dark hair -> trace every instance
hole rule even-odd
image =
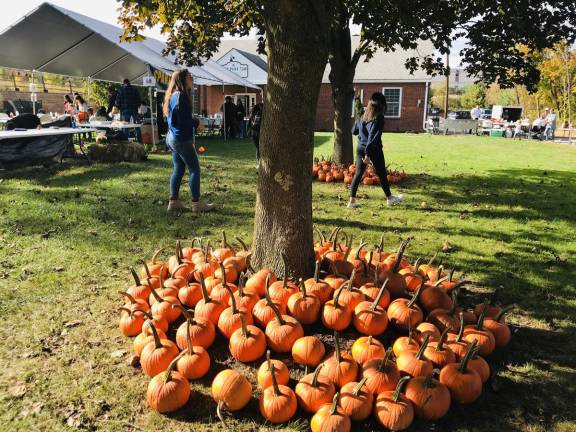
[[[378,116],[383,116],[387,108],[387,105],[385,97],[381,92],[376,92],[371,95],[366,108],[362,117],[362,121],[365,123],[375,120]]]
[[[127,84],[126,85],[130,84],[130,80],[126,78],[126,79],[123,80],[123,84]]]
[[[78,95],[75,96],[75,100],[79,101],[82,105],[83,104],[85,103],[85,101],[82,97],[82,96],[78,94]]]
[[[71,97],[69,97],[71,96],[67,94],[65,95],[64,96],[65,101],[71,104],[73,103],[73,101]]]
[[[107,115],[106,108],[102,107],[101,107],[97,110],[96,115],[96,116],[101,117],[107,117]]]
[[[189,102],[190,106],[192,105],[190,96],[188,91],[186,87],[186,80],[189,75],[189,71],[186,69],[180,69],[173,73],[169,84],[165,94],[164,102],[163,107],[163,113],[165,117],[168,117],[170,106],[170,99],[173,93],[178,92],[187,97]]]

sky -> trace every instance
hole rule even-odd
[[[117,20],[118,16],[117,10],[119,3],[115,0],[96,0],[92,1],[84,0],[52,0],[49,2],[81,14],[118,26]],[[2,0],[2,14],[0,14],[0,32],[2,31],[36,8],[45,1],[40,0]],[[453,67],[460,63],[460,58],[456,52],[464,46],[464,41],[456,41],[450,60],[450,65]],[[158,28],[145,30],[144,35],[165,41],[165,38],[160,32]]]

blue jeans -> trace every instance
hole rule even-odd
[[[553,141],[555,137],[555,128],[549,125],[547,125],[545,129],[544,135],[546,140],[551,140]]]
[[[174,138],[173,134],[169,132],[166,138],[166,143],[172,151],[173,168],[173,172],[170,179],[170,199],[178,199],[181,182],[187,166],[189,173],[189,185],[193,201],[198,201],[200,196],[200,168],[197,154],[192,141],[180,141]]]

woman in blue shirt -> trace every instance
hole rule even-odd
[[[173,171],[170,181],[170,199],[167,211],[182,210],[186,208],[179,199],[179,190],[186,166],[189,171],[189,182],[192,198],[192,211],[201,212],[213,210],[214,206],[200,200],[200,170],[198,158],[194,145],[194,120],[192,114],[192,105],[190,91],[193,86],[193,80],[188,70],[183,69],[174,72],[166,92],[163,109],[164,114],[168,121],[168,130],[166,142],[172,151]]]
[[[372,95],[364,112],[358,119],[353,128],[352,133],[359,136],[356,148],[356,171],[350,187],[350,197],[347,208],[356,208],[360,206],[356,199],[357,190],[366,169],[367,164],[371,162],[380,180],[381,186],[387,198],[387,205],[394,205],[402,200],[402,195],[392,195],[387,177],[381,137],[384,125],[384,113],[386,110],[386,99],[382,93],[377,92]]]

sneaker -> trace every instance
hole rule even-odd
[[[403,200],[403,195],[401,194],[397,195],[393,195],[388,198],[387,199],[387,204],[390,206],[397,204]]]
[[[196,202],[192,202],[192,211],[197,213],[200,212],[208,212],[213,210],[214,209],[214,205],[213,204],[209,204],[202,201],[198,201]]]
[[[347,207],[347,208],[352,209],[358,208],[362,205],[358,202],[356,201],[352,202],[348,202]]]
[[[183,211],[188,210],[180,200],[169,200],[167,211],[169,212],[176,211]]]

